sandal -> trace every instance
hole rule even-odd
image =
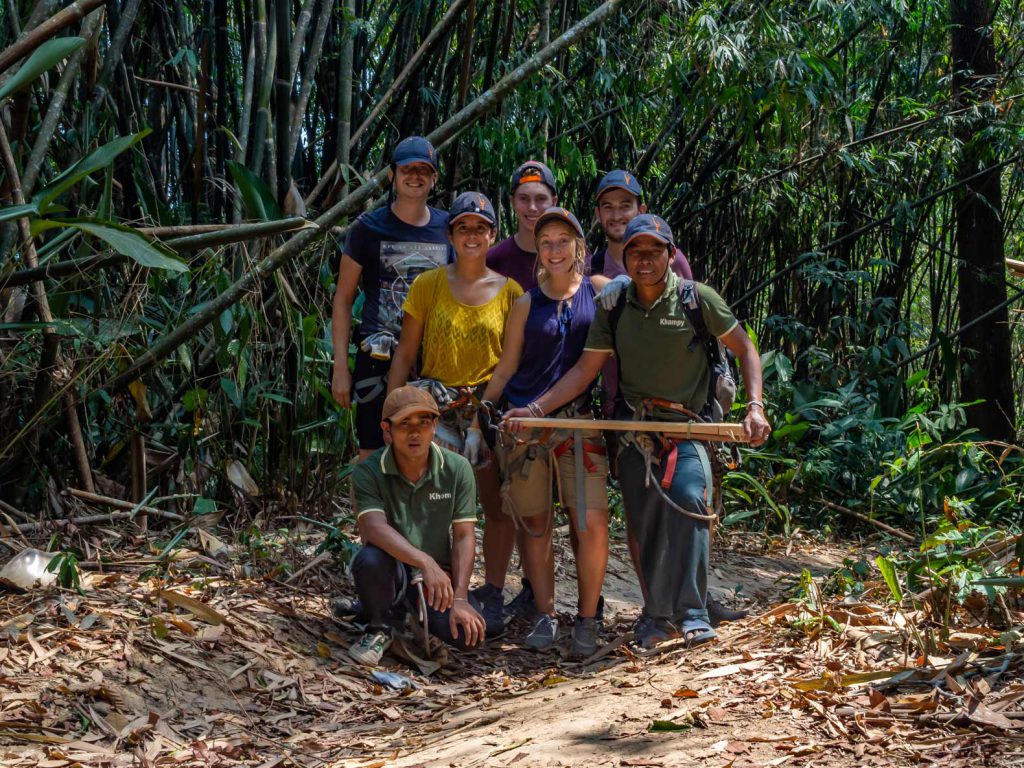
[[[702,619],[684,619],[679,626],[682,636],[686,641],[686,646],[691,648],[711,641],[717,639],[717,633],[707,621]]]

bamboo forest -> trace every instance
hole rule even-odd
[[[1024,752],[1024,537],[1024,2],[1003,0],[1,0],[0,42],[0,766],[660,766],[1017,765]]]

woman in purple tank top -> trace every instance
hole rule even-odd
[[[557,492],[572,526],[579,585],[578,611],[572,633],[572,656],[585,658],[596,651],[601,629],[599,603],[608,557],[607,458],[600,430],[587,431],[584,443],[585,499],[577,499],[577,482],[572,437],[566,433],[522,435],[517,439],[504,436],[497,449],[502,475],[502,506],[517,523],[517,542],[538,611],[524,644],[539,651],[553,647],[558,636],[558,624],[554,609],[553,480],[557,483]],[[548,208],[534,227],[539,259],[538,285],[517,299],[509,316],[501,357],[484,394],[484,401],[498,402],[501,398],[517,408],[528,405],[554,385],[580,358],[596,308],[595,295],[607,282],[607,278],[585,276],[586,252],[582,227],[567,209]],[[565,407],[578,417],[591,413],[589,400]],[[577,508],[581,503],[585,512],[585,530],[579,530]]]

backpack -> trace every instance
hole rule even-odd
[[[699,413],[704,422],[721,422],[730,411],[735,400],[737,385],[731,355],[718,338],[709,331],[700,306],[697,285],[693,280],[680,279],[679,295],[686,318],[694,330],[694,337],[688,348],[692,352],[698,344],[703,347],[710,370],[709,387],[705,402]],[[617,327],[626,303],[626,291],[622,291],[614,308],[609,312],[609,323],[615,349],[616,362],[619,368],[619,389],[615,397],[621,400],[621,360],[617,344]]]

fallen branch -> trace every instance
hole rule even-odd
[[[820,503],[824,504],[827,508],[832,509],[846,515],[875,526],[884,531],[900,538],[910,543],[914,543],[916,540],[914,536],[903,530],[896,528],[863,514],[838,504],[819,498]]]
[[[64,491],[64,495],[69,495],[93,503],[102,504],[119,509],[130,510],[130,514],[125,517],[130,517],[141,514],[152,515],[179,522],[184,521],[186,518],[179,514],[162,510],[152,507],[146,506],[85,491],[78,489],[70,488]],[[91,520],[88,522],[98,522],[98,520]],[[76,519],[70,522],[77,522]]]

